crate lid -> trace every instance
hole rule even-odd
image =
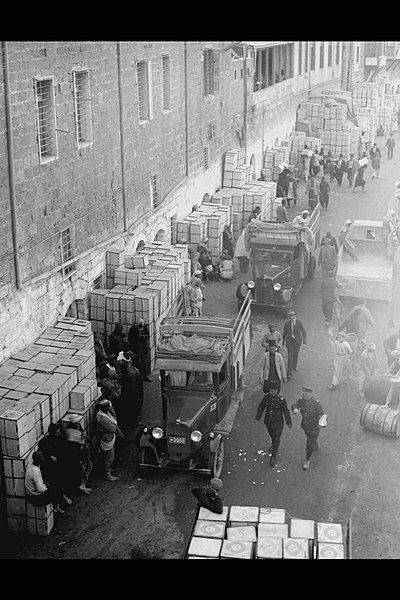
[[[344,546],[341,544],[334,544],[322,542],[318,544],[317,555],[317,559],[344,559]]]
[[[257,543],[256,552],[257,558],[282,558],[283,551],[282,538],[268,537],[259,537]]]
[[[223,539],[225,535],[226,522],[217,521],[197,520],[194,531],[194,536],[200,537],[217,538]]]
[[[290,559],[309,559],[309,550],[308,539],[300,538],[292,539],[294,538],[283,538],[283,558]]]
[[[255,526],[237,526],[235,527],[227,527],[226,531],[227,539],[234,541],[238,541],[257,542],[257,534]]]
[[[206,508],[202,507],[201,506],[199,512],[198,516],[198,520],[217,521],[222,522],[226,522],[228,517],[228,507],[224,506],[226,507],[223,507],[223,511],[221,514],[215,513]]]
[[[314,539],[315,535],[314,526],[315,524],[313,520],[297,519],[291,519],[290,524],[290,534],[291,538],[301,538]]]
[[[231,522],[251,522],[258,523],[259,507],[243,506],[231,506],[230,511],[229,518]]]
[[[284,538],[289,537],[288,526],[287,524],[265,523],[259,523],[258,528],[258,534],[259,538],[262,537],[271,537],[276,538],[274,537]]]
[[[285,523],[285,509],[265,508],[260,508],[259,513],[259,523]]]
[[[342,528],[341,524],[333,523],[318,523],[317,526],[318,538],[318,542],[322,542],[342,544],[343,540]]]
[[[219,556],[222,544],[222,540],[212,538],[198,537],[194,536],[191,541],[188,552],[189,555],[201,556],[212,557],[217,557]]]
[[[248,559],[252,558],[253,550],[253,543],[245,541],[237,540],[231,540],[225,539],[222,544],[222,548],[220,554],[221,558],[235,558]]]

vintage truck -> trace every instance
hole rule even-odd
[[[353,260],[345,249],[345,244],[340,247],[338,255],[337,280],[342,286],[340,290],[340,298],[350,297],[382,300],[390,302],[392,291],[392,277],[393,265],[386,257],[383,235],[383,226],[382,221],[368,220],[354,220],[353,225],[348,235],[358,255],[358,260]]]
[[[147,467],[180,469],[206,473],[216,477],[220,477],[224,459],[224,441],[231,428],[243,395],[243,370],[251,342],[250,314],[251,310],[251,295],[249,291],[235,319],[202,317],[166,317],[160,325],[160,338],[156,351],[156,369],[160,370],[162,413],[162,421],[153,427],[147,426],[141,428],[138,439],[138,470],[144,472]]]
[[[245,245],[250,254],[250,262],[253,279],[246,284],[241,284],[238,288],[236,293],[239,306],[247,294],[247,289],[251,287],[253,304],[273,308],[282,308],[286,317],[292,309],[294,297],[298,292],[306,278],[314,279],[320,242],[320,208],[319,203],[310,215],[308,227],[273,221],[254,220],[247,225],[245,233]]]

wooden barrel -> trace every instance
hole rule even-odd
[[[400,413],[391,409],[381,405],[368,403],[365,406],[360,415],[360,423],[364,428],[389,437],[398,438],[400,437]]]
[[[371,376],[367,378],[365,384],[365,399],[371,403],[378,404],[384,404],[388,393],[390,388],[391,382],[390,377],[380,376]]]

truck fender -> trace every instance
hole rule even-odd
[[[289,301],[291,298],[293,294],[293,288],[288,288],[290,289],[286,289],[282,290],[282,296],[283,300],[285,303]]]
[[[159,464],[161,464],[161,459],[159,455],[158,454],[157,449],[151,438],[151,434],[143,432],[140,438],[139,443],[139,447],[141,448],[146,447],[150,448],[153,452],[155,456],[158,463]]]
[[[211,438],[210,439],[210,450],[211,452],[215,452],[217,451],[219,446],[222,439],[222,434],[219,434],[215,436],[217,437]]]

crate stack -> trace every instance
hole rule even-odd
[[[384,129],[385,135],[389,135],[392,130],[392,117],[393,111],[392,107],[388,106],[377,106],[375,114],[376,114],[375,121],[378,126],[382,124]]]
[[[223,508],[222,514],[216,514],[204,508],[200,508],[189,542],[186,558],[191,559],[341,559],[346,558],[342,527],[339,523],[324,523],[306,519],[289,518],[284,509],[262,508],[250,506],[232,506]]]
[[[346,105],[337,103],[330,101],[324,106],[324,121],[323,125],[322,130],[329,131],[342,131],[346,123],[347,112]]]
[[[356,107],[355,112],[356,116],[360,133],[364,131],[365,134],[364,137],[367,142],[373,143],[375,137],[376,131],[378,125],[376,117],[376,108],[360,107]]]
[[[353,86],[352,91],[352,98],[354,109],[361,108],[371,108],[375,109],[379,104],[379,87],[377,83],[360,83]]]
[[[89,428],[88,410],[91,410],[92,418],[98,396],[93,339],[90,321],[66,317],[58,319],[54,327],[46,329],[36,341],[22,351],[16,353],[0,366],[0,434],[2,469],[4,474],[8,525],[10,530],[27,532],[36,535],[48,535],[54,525],[54,518],[52,504],[45,507],[34,507],[26,503],[24,483],[25,472],[39,441],[47,431],[50,422],[59,422],[66,419],[71,412],[79,412],[80,408],[86,419],[85,430],[92,448],[95,440],[92,424]],[[82,396],[82,404],[77,403],[77,394]]]
[[[114,285],[114,280],[115,270],[119,267],[124,265],[124,250],[113,249],[113,250],[106,251],[106,288],[111,289]]]
[[[129,281],[131,285],[119,283],[111,289],[101,289],[93,290],[90,295],[90,313],[93,330],[99,333],[106,345],[109,336],[117,323],[122,323],[126,336],[131,326],[140,318],[143,318],[149,329],[150,337],[149,342],[151,370],[155,365],[155,351],[158,340],[159,328],[162,319],[167,316],[175,316],[182,313],[183,294],[182,289],[190,279],[191,273],[191,264],[188,255],[188,247],[184,244],[171,245],[155,242],[145,245],[136,255],[124,257],[123,266],[116,268],[114,275],[115,282]],[[223,207],[226,215],[229,211],[228,207]]]
[[[350,153],[350,133],[341,131],[325,131],[321,133],[321,138],[322,146],[327,153],[329,150],[336,159],[341,153],[346,159]]]
[[[288,165],[290,157],[290,145],[281,145],[279,146],[274,146],[270,149],[267,148],[264,153],[263,162],[262,174],[265,178],[267,182],[276,181],[277,180],[282,169],[282,164]]]
[[[225,155],[223,175],[223,187],[241,187],[250,180],[252,169],[251,165],[245,163],[245,148],[239,148],[233,150],[227,151]]]

